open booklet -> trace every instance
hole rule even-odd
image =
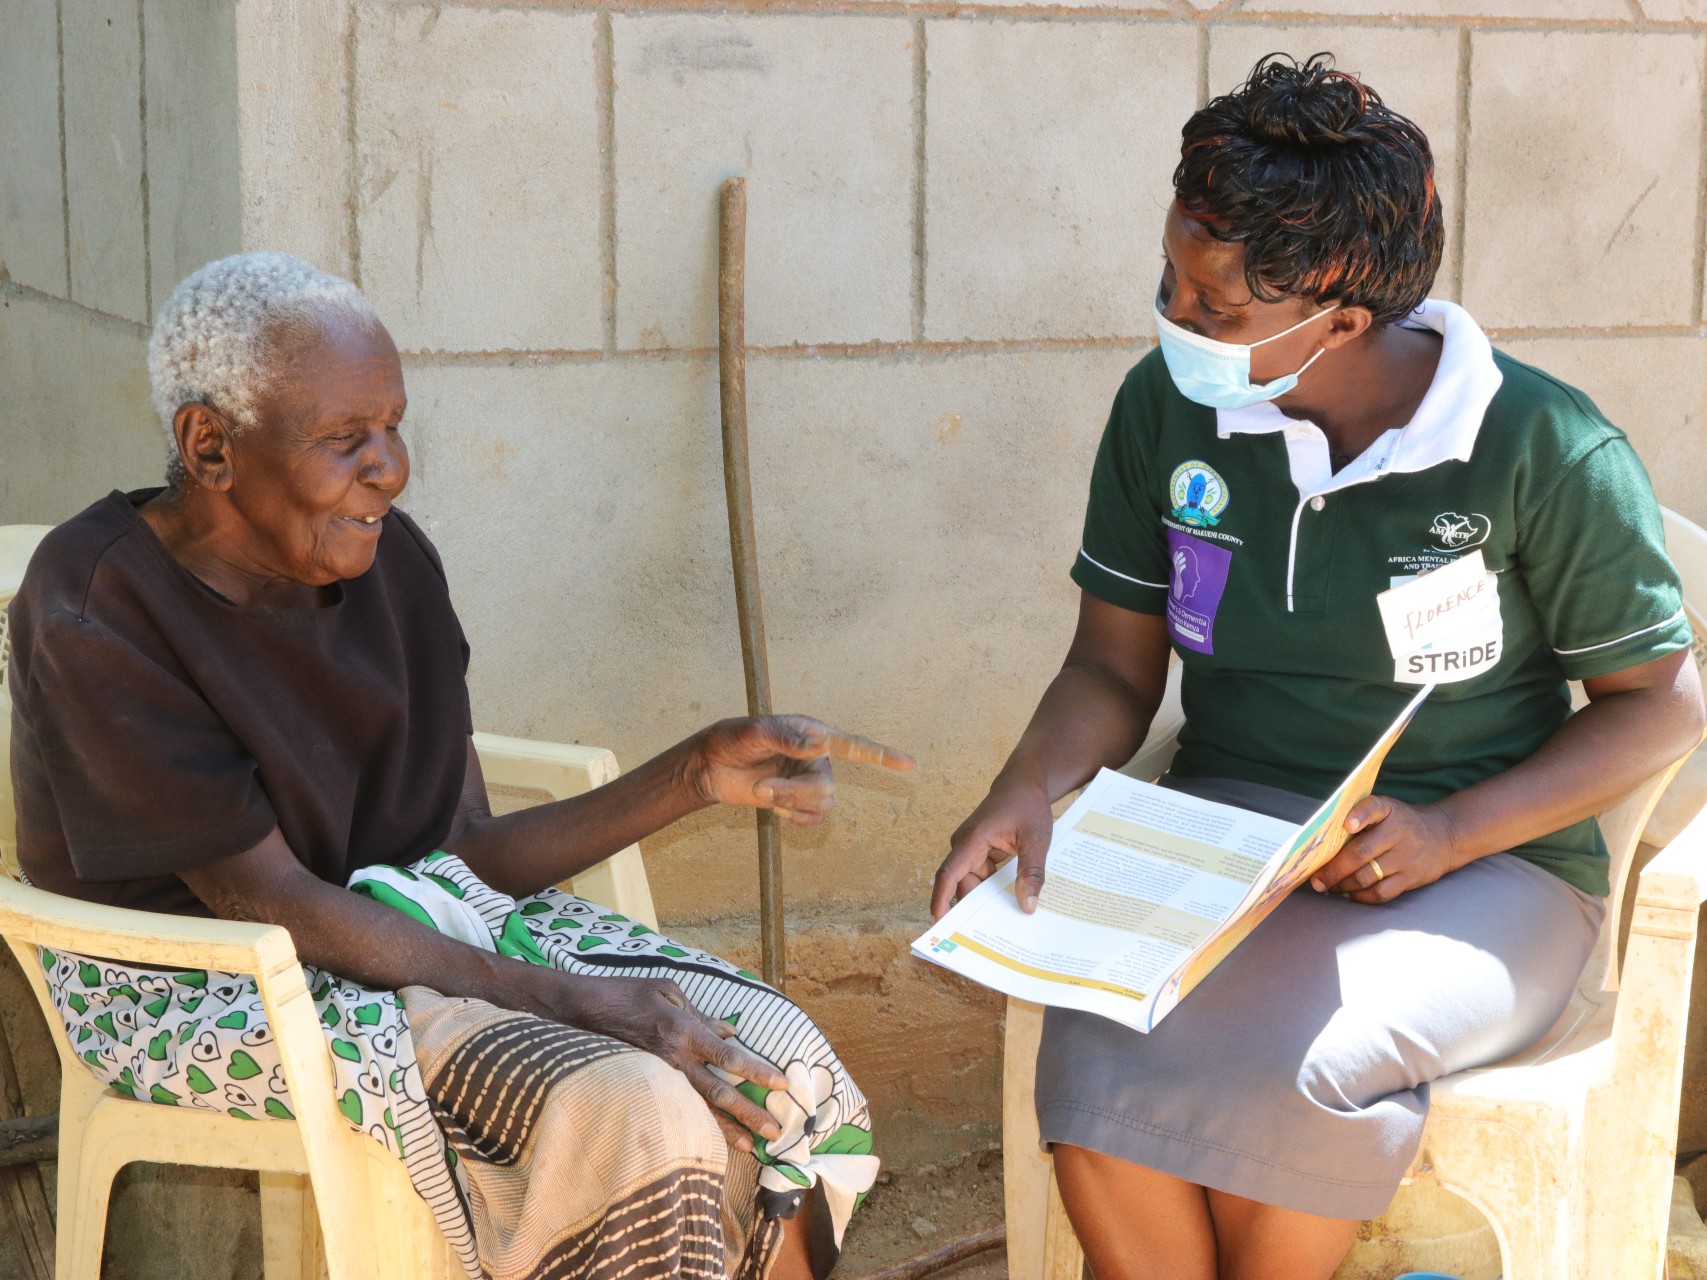
[[[1055,823],[1037,912],[1021,912],[1013,890],[1017,863],[1011,859],[912,944],[915,954],[1003,993],[1032,1001],[1098,1013],[1141,1031],[1149,1031],[1290,893],[1334,857],[1347,838],[1342,825],[1351,808],[1371,793],[1383,760],[1433,686],[1419,691],[1356,768],[1301,827],[1102,770]]]

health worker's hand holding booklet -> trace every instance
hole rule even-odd
[[[1055,823],[1047,859],[1047,877],[1033,915],[1022,912],[1013,891],[1017,863],[1011,860],[958,903],[912,945],[915,954],[1003,993],[1040,1003],[1098,1013],[1140,1031],[1149,1031],[1255,928],[1284,897],[1333,859],[1347,838],[1343,823],[1353,807],[1372,792],[1383,760],[1430,691],[1430,684],[1415,696],[1356,768],[1302,826],[1162,788],[1103,768]]]

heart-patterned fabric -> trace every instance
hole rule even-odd
[[[487,886],[455,856],[440,851],[408,867],[376,866],[357,871],[348,887],[471,945],[571,973],[673,979],[697,1009],[738,1026],[740,1042],[783,1069],[790,1087],[772,1092],[744,1082],[740,1088],[772,1114],[784,1132],[769,1143],[755,1135],[756,1201],[733,1209],[742,1219],[792,1217],[809,1194],[829,1221],[837,1250],[850,1217],[877,1175],[867,1102],[816,1025],[794,1004],[738,966],[555,887],[516,901]],[[256,1121],[293,1116],[262,1000],[252,978],[228,973],[147,969],[42,949],[41,960],[51,994],[77,1051],[97,1077],[121,1094],[142,1101],[214,1111]],[[419,1069],[405,1010],[398,993],[368,988],[303,965],[332,1059],[337,1103],[347,1122],[396,1153],[473,1280],[481,1274],[458,1153],[445,1140]]]

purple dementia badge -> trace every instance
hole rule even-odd
[[[1206,654],[1213,654],[1213,630],[1215,617],[1225,588],[1232,555],[1229,550],[1170,527],[1168,534],[1170,569],[1167,627],[1170,637],[1179,646]]]

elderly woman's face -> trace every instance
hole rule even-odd
[[[388,333],[343,325],[285,347],[275,368],[274,389],[258,406],[258,424],[233,441],[233,481],[228,494],[271,573],[319,587],[364,574],[373,564],[385,514],[407,483],[410,467],[400,428],[406,400],[399,358]]]

